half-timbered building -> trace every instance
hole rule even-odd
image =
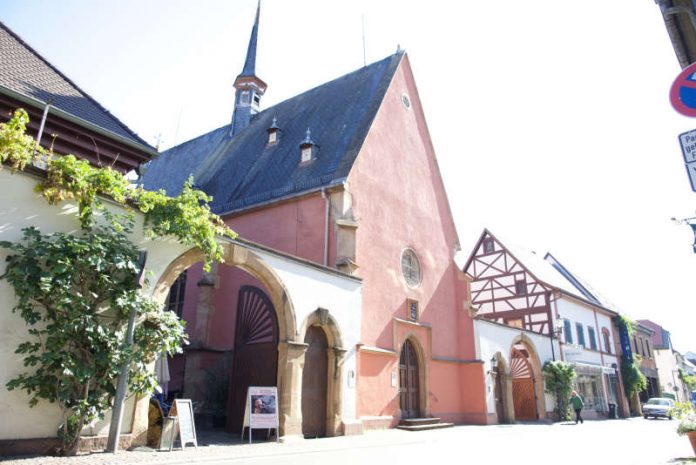
[[[619,380],[615,330],[612,320],[617,314],[580,280],[550,254],[543,256],[503,242],[489,231],[484,230],[464,267],[464,271],[470,278],[471,306],[475,313],[478,357],[489,362],[487,382],[489,421],[537,420],[552,417],[554,402],[544,391],[541,370],[547,360],[564,360],[573,364],[577,373],[576,388],[585,399],[590,418],[608,416],[609,404],[625,406]]]

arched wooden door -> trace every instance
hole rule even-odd
[[[399,366],[400,370],[400,397],[401,419],[416,418],[420,416],[419,395],[419,370],[417,358],[415,350],[410,341],[406,340],[403,345],[401,353]]]
[[[228,407],[228,418],[227,427],[228,431],[241,431],[246,403],[247,390],[248,386],[276,386],[277,376],[278,350],[278,327],[276,313],[272,303],[262,290],[253,286],[241,286],[238,297],[233,363],[230,380],[230,393]]]
[[[510,367],[511,369],[512,389],[515,418],[517,420],[538,420],[534,379],[531,365],[529,361],[529,356],[528,351],[524,348],[513,348]]]
[[[326,437],[327,397],[328,359],[328,342],[324,332],[319,326],[309,326],[304,341],[308,346],[305,357],[302,380],[302,431],[305,438]]]

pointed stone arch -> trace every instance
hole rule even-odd
[[[341,434],[343,411],[343,364],[347,350],[343,345],[343,338],[337,320],[333,317],[328,309],[319,308],[306,317],[299,332],[299,339],[304,341],[310,327],[320,328],[326,337],[328,345],[327,353],[328,363],[326,393],[327,398],[326,413],[326,436],[336,436]],[[302,362],[302,375],[304,375],[304,361]]]
[[[511,372],[516,369],[513,362],[512,358],[517,346],[523,346],[527,354],[526,360],[529,364],[529,368],[533,383],[535,406],[535,412],[536,420],[546,419],[544,386],[541,363],[539,355],[535,345],[529,336],[525,333],[521,333],[512,340],[510,348],[510,358],[508,375],[510,380],[509,386],[510,390],[509,398],[513,399],[512,388],[512,379],[515,374]],[[517,369],[524,369],[518,366]],[[514,418],[514,411],[512,411],[513,416]],[[517,418],[512,419],[517,421]]]
[[[279,399],[280,435],[292,435],[301,434],[301,412],[300,407],[301,365],[306,347],[298,337],[295,312],[287,289],[275,271],[256,253],[243,245],[231,241],[221,242],[223,257],[225,265],[238,267],[257,279],[265,288],[276,312],[278,327],[278,364],[277,379]],[[199,249],[192,248],[180,255],[169,264],[153,288],[151,295],[154,300],[164,303],[170,288],[174,281],[182,272],[196,263],[204,261],[205,257]]]

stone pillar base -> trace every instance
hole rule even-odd
[[[285,435],[279,438],[279,442],[282,443],[291,444],[303,442],[305,441],[305,437],[300,434],[292,434],[288,435]]]
[[[344,436],[360,435],[364,434],[364,430],[362,421],[358,420],[346,420],[342,422],[342,432]]]

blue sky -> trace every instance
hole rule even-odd
[[[266,107],[363,65],[363,22],[368,63],[392,54],[399,45],[408,51],[464,251],[467,256],[484,227],[540,253],[548,251],[617,304],[632,317],[653,319],[671,332],[678,351],[696,350],[694,300],[696,257],[690,248],[694,237],[688,227],[675,225],[669,218],[695,216],[695,194],[690,190],[677,139],[679,133],[696,128],[696,122],[673,111],[668,100],[669,86],[680,70],[658,9],[653,0],[588,0],[581,2],[499,0],[495,2],[390,0],[341,2],[322,0],[263,0],[257,72],[270,85],[261,106]],[[241,69],[256,5],[256,0],[200,1],[163,0],[104,2],[85,1],[0,0],[0,19],[74,81],[150,143],[160,139],[165,148],[228,123],[232,112],[233,80]]]

